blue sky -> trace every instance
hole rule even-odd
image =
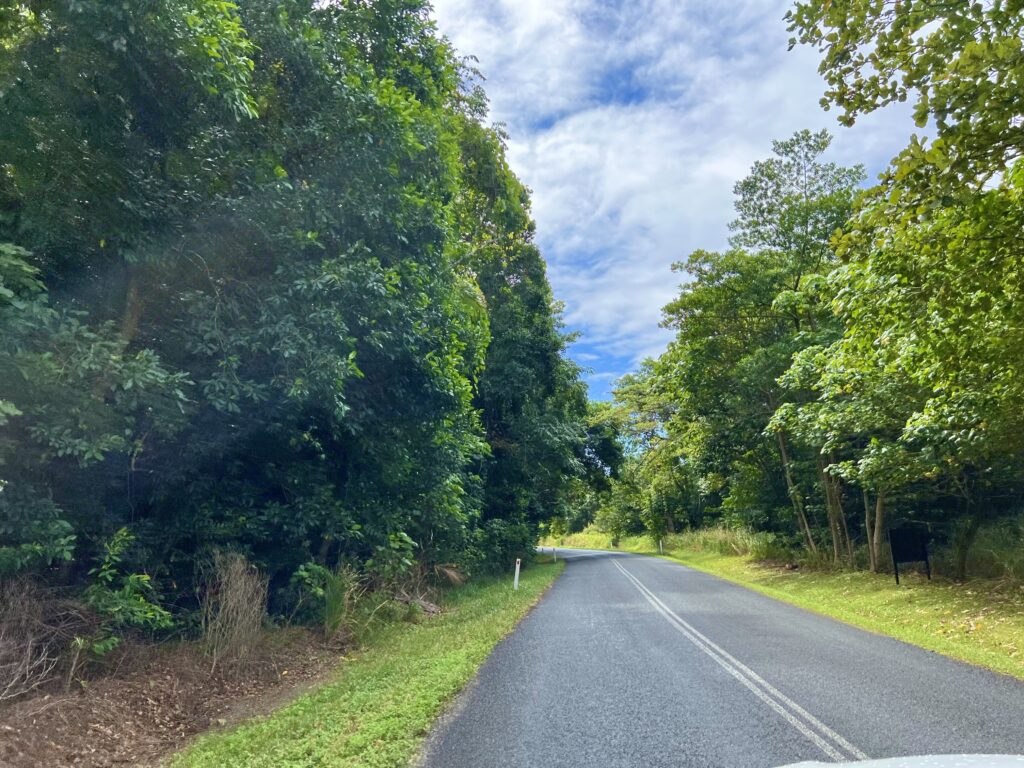
[[[845,129],[818,105],[825,86],[817,73],[818,55],[806,47],[787,51],[789,36],[783,18],[789,3],[769,0],[433,0],[438,26],[462,54],[476,56],[491,103],[491,118],[508,126],[510,163],[532,191],[539,243],[545,255],[556,296],[565,303],[567,325],[582,334],[571,355],[587,369],[592,398],[605,399],[614,380],[663,350],[671,335],[658,326],[661,308],[677,294],[681,277],[669,267],[697,248],[723,249],[733,215],[732,188],[756,160],[770,155],[771,142],[803,128],[829,128],[836,136],[829,158],[847,164],[863,163],[873,179],[907,141],[913,129],[908,109],[888,109]]]

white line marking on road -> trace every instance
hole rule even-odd
[[[568,560],[595,558],[615,558],[624,556],[625,553],[596,551],[590,552],[578,552],[570,550],[565,550],[562,555],[563,559]]]
[[[666,605],[636,577],[617,562],[613,561],[614,565],[632,582],[652,606],[668,620],[670,624],[701,650],[817,746],[828,756],[837,761],[847,761],[848,755],[861,760],[868,759],[867,755],[772,686],[752,670],[701,633],[680,617]]]

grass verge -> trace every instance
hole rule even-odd
[[[305,695],[271,715],[226,732],[208,734],[169,762],[173,768],[223,767],[242,768],[316,766],[320,768],[406,766],[446,703],[468,682],[499,640],[509,633],[561,571],[565,564],[536,564],[523,571],[518,592],[513,592],[510,580],[472,582],[447,594],[442,615],[416,623],[387,626],[367,642],[366,647],[344,663],[335,680]]]
[[[688,546],[686,536],[666,538],[664,556],[797,606],[966,662],[1024,679],[1024,586],[979,579],[962,585],[939,578],[930,582],[918,574],[906,574],[898,587],[891,575],[852,571],[787,570],[742,556]],[[608,535],[586,532],[543,543],[582,548],[611,549]],[[646,537],[622,537],[617,550],[658,555],[657,543]]]

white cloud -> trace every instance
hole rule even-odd
[[[590,380],[598,394],[606,390],[608,380],[629,371],[642,357],[659,354],[671,336],[658,326],[661,307],[677,293],[680,278],[669,267],[695,249],[724,247],[732,214],[732,186],[756,160],[770,154],[770,142],[802,128],[829,127],[837,135],[832,158],[844,163],[863,163],[876,174],[906,141],[912,126],[906,109],[874,115],[853,129],[842,129],[817,104],[825,87],[817,73],[817,53],[805,48],[787,52],[788,33],[782,19],[788,3],[757,0],[724,4],[716,0],[436,0],[437,24],[463,54],[477,55],[492,105],[492,117],[510,127],[510,163],[534,194],[534,212],[556,295],[565,301],[567,323],[583,333],[576,358],[596,369]]]

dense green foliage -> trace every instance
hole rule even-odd
[[[949,552],[948,571],[964,577],[972,544],[985,526],[1014,531],[1024,492],[1024,400],[1019,362],[1024,358],[1024,305],[1020,224],[1024,219],[1024,145],[1019,101],[1023,13],[1020,3],[882,3],[865,0],[797,2],[789,18],[795,41],[816,45],[823,54],[821,71],[829,87],[824,104],[840,108],[845,123],[894,101],[913,100],[918,125],[936,131],[934,141],[914,138],[873,188],[860,191],[861,172],[824,162],[829,136],[804,132],[774,145],[774,155],[737,184],[733,247],[725,253],[696,252],[677,268],[687,276],[680,297],[665,308],[665,324],[677,333],[667,352],[621,382],[615,397],[630,454],[623,476],[602,503],[595,520],[608,532],[663,532],[721,522],[773,533],[782,545],[802,548],[808,559],[878,568],[885,563],[885,530],[894,520],[926,523],[932,538]]]
[[[565,356],[566,339],[532,232],[528,194],[505,163],[502,134],[485,124],[485,97],[430,21],[423,0],[342,1],[260,0],[237,5],[219,0],[41,0],[6,4],[0,10],[0,489],[0,577],[29,571],[66,584],[134,585],[143,603],[190,606],[198,561],[217,548],[242,552],[270,578],[273,599],[287,602],[293,574],[305,564],[348,565],[389,581],[419,565],[453,563],[468,571],[502,566],[533,547],[538,523],[566,505],[587,481],[606,477],[578,369]],[[119,530],[116,571],[87,571]]]

